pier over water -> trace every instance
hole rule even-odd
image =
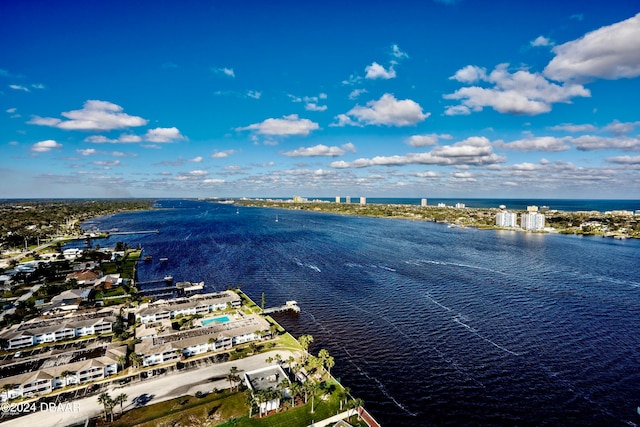
[[[278,312],[282,312],[291,311],[296,313],[300,313],[300,307],[298,306],[296,301],[287,301],[284,305],[276,307],[268,308],[263,310],[263,314],[269,314]]]

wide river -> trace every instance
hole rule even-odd
[[[516,425],[520,426],[631,425],[640,424],[637,408],[640,404],[640,241],[457,228],[426,222],[355,217],[297,211],[251,208],[196,201],[161,201],[162,210],[121,214],[92,222],[100,228],[137,231],[159,229],[159,234],[118,236],[95,242],[107,247],[120,241],[143,246],[145,255],[153,255],[153,262],[139,264],[139,281],[151,281],[171,274],[176,281],[204,281],[211,292],[238,285],[258,303],[264,293],[267,307],[295,299],[303,310],[300,316],[280,315],[276,317],[293,335],[310,334],[315,338],[310,350],[327,349],[337,360],[332,373],[342,380],[384,426],[455,425]]]

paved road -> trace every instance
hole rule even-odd
[[[285,361],[292,353],[286,350],[268,352],[238,360],[212,365],[208,367],[184,372],[179,371],[121,387],[111,387],[107,390],[112,398],[121,393],[127,393],[128,401],[124,403],[124,410],[168,400],[188,394],[193,395],[198,391],[209,392],[214,388],[224,389],[230,386],[226,378],[232,366],[236,366],[240,372],[252,370],[267,366],[265,360],[279,353]],[[97,395],[71,402],[70,407],[62,407],[57,411],[41,411],[1,423],[3,427],[60,427],[69,425],[103,413],[103,406],[97,403]],[[119,405],[114,410],[118,413]]]

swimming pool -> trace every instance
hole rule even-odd
[[[203,319],[201,322],[202,326],[205,326],[209,324],[214,322],[219,323],[225,323],[230,321],[229,317],[227,316],[224,316],[220,317],[206,319]]]

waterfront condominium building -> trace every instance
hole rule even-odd
[[[517,227],[517,214],[509,212],[500,212],[496,214],[496,226],[501,227]]]
[[[360,197],[360,205],[366,205],[366,197]]]
[[[521,215],[521,228],[527,230],[540,230],[544,229],[545,225],[545,215],[535,212],[531,212],[529,213]]]
[[[427,200],[426,198],[422,198],[421,201],[421,205],[422,207],[426,207],[427,205]]]

